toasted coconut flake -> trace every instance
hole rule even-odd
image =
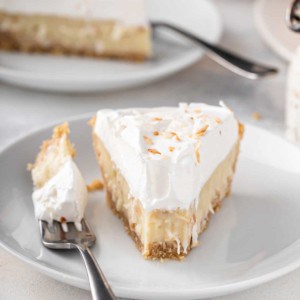
[[[197,162],[199,165],[200,161],[200,153],[198,148],[196,151],[196,156]]]
[[[175,147],[171,146],[169,146],[169,151],[172,152],[175,150]]]
[[[148,150],[149,153],[161,155],[161,151],[160,153],[158,150],[151,148],[149,149]]]
[[[181,140],[177,134],[175,134],[175,136],[177,141],[181,141]]]
[[[163,119],[159,117],[156,117],[151,120],[156,121],[161,121]]]
[[[158,136],[159,134],[159,132],[158,131],[154,131],[153,134],[154,136]]]
[[[96,123],[96,116],[93,116],[92,119],[89,120],[87,124],[93,127],[94,127],[94,126]]]
[[[201,143],[199,141],[196,146],[195,152],[196,156],[197,163],[199,164],[200,162],[200,147]]]
[[[238,125],[238,131],[240,139],[242,139],[244,134],[245,129],[243,124],[239,122]]]
[[[101,181],[97,179],[94,179],[91,183],[87,185],[87,188],[88,192],[91,192],[99,190],[103,190],[104,186],[104,183]]]
[[[215,121],[217,124],[221,124],[222,122],[222,121],[218,116],[217,118],[216,116]]]
[[[195,108],[194,111],[196,113],[201,113],[203,111],[199,108]]]
[[[258,112],[253,112],[252,117],[253,120],[258,121],[262,118],[261,114]]]
[[[174,138],[178,141],[182,141],[181,140],[177,133],[170,131],[166,131],[165,133],[165,137],[167,138],[171,138],[176,137]]]
[[[67,122],[66,122],[62,124],[57,126],[54,128],[52,137],[53,139],[58,138],[58,139],[65,135],[69,135],[70,132],[69,127]]]
[[[207,125],[204,126],[196,132],[196,135],[199,136],[204,136],[209,126],[210,125],[205,124]]]
[[[60,222],[62,223],[66,223],[66,218],[62,216],[60,218]]]
[[[147,145],[152,145],[153,144],[152,139],[146,136],[143,136],[144,139]]]

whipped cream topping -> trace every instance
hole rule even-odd
[[[19,13],[32,15],[36,14],[41,15],[67,16],[67,17],[91,19],[110,20],[114,20],[130,25],[145,25],[147,24],[144,5],[144,0],[66,0],[61,0],[57,1],[53,0],[0,0],[0,10],[1,10],[11,13]]]
[[[32,195],[35,213],[37,219],[44,220],[51,224],[53,220],[61,222],[65,219],[65,222],[74,222],[76,227],[81,231],[81,221],[84,215],[85,208],[87,203],[87,189],[83,178],[78,168],[71,158],[66,161],[57,174],[53,177],[41,188],[35,190]]]
[[[201,103],[181,104],[177,107],[170,107],[115,110],[98,110],[94,131],[104,144],[110,155],[112,160],[126,180],[129,186],[131,196],[140,200],[145,210],[162,209],[171,210],[179,208],[186,209],[197,199],[202,188],[217,167],[227,156],[238,139],[238,123],[233,114],[226,106],[212,106]]]

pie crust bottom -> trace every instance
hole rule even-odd
[[[0,49],[10,51],[18,51],[32,53],[50,53],[56,55],[74,55],[104,58],[123,59],[135,61],[142,61],[149,57],[151,53],[151,35],[150,31],[147,27],[137,26],[123,26],[114,21],[109,21],[77,19],[66,18],[66,17],[53,16],[10,14],[0,11]]]

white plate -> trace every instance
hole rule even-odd
[[[105,91],[136,86],[155,81],[175,73],[193,64],[203,56],[203,51],[182,38],[174,34],[162,35],[154,34],[154,54],[152,58],[144,63],[134,63],[118,61],[100,60],[79,58],[55,57],[47,55],[37,55],[15,54],[0,52],[0,80],[25,87],[43,90],[70,92]],[[220,38],[222,29],[220,16],[214,4],[208,0],[189,0],[187,5],[186,0],[147,0],[147,11],[151,20],[165,20],[179,25],[213,43],[217,42]]]
[[[130,237],[125,232],[121,223],[105,205],[104,193],[90,194],[90,200],[86,214],[99,240],[93,250],[101,266],[112,286],[118,296],[148,299],[195,299],[233,293],[262,283],[287,273],[300,266],[300,228],[299,224],[300,206],[299,196],[300,192],[300,149],[263,130],[247,126],[236,175],[234,179],[232,196],[224,202],[222,209],[212,218],[208,229],[200,238],[200,246],[192,250],[184,261],[167,261],[163,263],[143,260]],[[10,252],[44,273],[56,279],[78,287],[88,288],[88,283],[84,267],[78,254],[67,252],[53,252],[42,247],[36,222],[34,218],[31,198],[32,186],[30,175],[26,170],[26,164],[33,161],[41,142],[52,133],[49,127],[40,131],[34,132],[14,143],[0,154],[0,244]],[[88,182],[99,174],[91,144],[91,135],[86,116],[71,119],[71,137],[78,150],[77,162]]]
[[[285,60],[290,62],[297,47],[300,46],[300,34],[295,33],[289,30],[285,22],[285,15],[287,7],[289,6],[292,0],[257,0],[255,7],[254,14],[257,27],[262,37],[272,49],[275,52]]]

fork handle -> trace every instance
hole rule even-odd
[[[86,269],[90,284],[93,300],[115,300],[117,299],[112,290],[102,271],[99,266],[92,252],[88,247],[82,246],[77,247],[84,261]]]
[[[188,38],[193,41],[197,44],[201,45],[205,50],[206,48],[206,53],[210,58],[229,70],[241,76],[245,77],[249,79],[257,79],[264,76],[269,75],[275,74],[279,71],[276,68],[268,67],[251,61],[218,46],[215,46],[201,39],[195,35],[177,26],[168,23],[162,22],[151,22],[153,28],[162,27],[170,29]]]

